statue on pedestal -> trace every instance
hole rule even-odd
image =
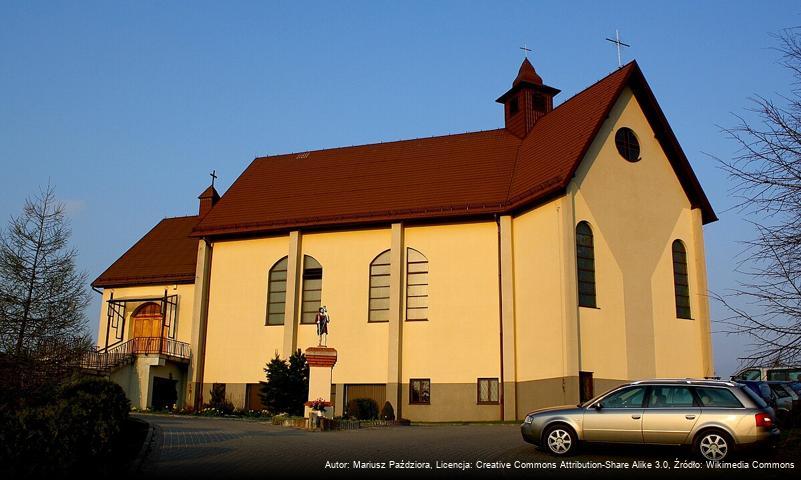
[[[321,306],[315,318],[315,323],[317,326],[318,346],[327,346],[328,323],[330,323],[330,319],[325,306]],[[325,336],[325,341],[323,340],[323,336]]]

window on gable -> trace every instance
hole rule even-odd
[[[683,243],[679,240],[675,240],[672,245],[673,275],[674,273],[674,287],[676,311],[676,317],[684,319],[691,319],[688,271],[686,250]]]
[[[640,160],[640,145],[634,132],[630,128],[622,127],[616,132],[615,139],[616,146],[619,154],[629,162],[636,162]]]
[[[318,312],[321,305],[321,298],[323,271],[321,264],[311,256],[305,255],[304,259],[302,301],[301,320],[301,324],[314,324]]]
[[[286,290],[287,270],[288,261],[286,256],[273,265],[268,274],[268,294],[266,318],[265,325],[283,325],[285,318]]]
[[[591,228],[587,222],[583,221],[576,226],[576,248],[577,266],[578,294],[579,306],[588,307],[597,307],[594,254],[593,234]]]
[[[385,322],[389,321],[390,281],[390,272],[391,250],[386,250],[375,258],[370,265],[369,307],[368,318],[368,322]]]
[[[407,252],[406,321],[413,321],[428,320],[428,259],[418,251],[408,247]]]

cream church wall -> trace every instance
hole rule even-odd
[[[576,395],[577,370],[572,359],[576,354],[575,341],[573,331],[565,318],[566,305],[572,301],[569,276],[572,272],[572,254],[564,251],[563,236],[564,224],[570,221],[571,211],[566,211],[564,199],[556,199],[513,218],[514,286],[516,340],[517,400],[516,417],[520,418],[528,411],[545,406],[570,403]],[[565,256],[570,256],[566,265]]]
[[[265,326],[268,276],[269,269],[288,253],[288,236],[278,236],[265,238],[215,242],[213,248],[209,298],[204,383],[223,383],[240,384],[255,383],[264,380],[263,367],[281,349],[283,338],[283,326]]]
[[[594,372],[595,378],[628,379],[681,376],[703,376],[706,355],[703,334],[708,318],[707,294],[691,286],[691,304],[694,320],[676,319],[671,248],[674,239],[681,239],[687,247],[690,281],[696,280],[705,263],[696,257],[695,238],[702,233],[694,222],[690,203],[632,92],[626,88],[599,132],[569,189],[574,195],[576,223],[587,220],[593,229],[596,261],[597,309],[579,307],[582,346],[581,369]],[[618,154],[614,141],[615,132],[625,125],[637,134],[641,149],[641,160],[632,164]]]
[[[405,321],[402,326],[402,398],[403,417],[420,421],[444,421],[461,419],[480,420],[498,420],[500,407],[496,405],[477,405],[477,378],[500,378],[500,359],[498,285],[498,247],[497,226],[494,221],[431,226],[410,226],[405,229],[405,246],[417,250],[427,257],[429,264],[429,306],[428,321]],[[415,378],[431,379],[431,405],[409,405],[409,380]]]
[[[338,350],[338,361],[333,370],[333,383],[338,384],[386,384],[387,368],[387,340],[388,322],[368,322],[369,278],[370,264],[376,256],[391,247],[390,228],[379,229],[305,234],[302,238],[302,252],[315,258],[323,266],[322,303],[328,309],[331,320],[327,344]],[[319,344],[315,324],[300,324],[298,328],[298,348],[303,349]]]

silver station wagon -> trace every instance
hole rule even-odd
[[[746,387],[734,382],[709,380],[670,379],[639,381],[622,385],[578,406],[550,408],[535,411],[527,415],[520,429],[525,441],[543,447],[556,456],[572,454],[580,442],[682,445],[691,445],[694,451],[704,459],[718,461],[726,459],[734,448],[758,445],[777,440],[780,432],[774,424],[774,412],[764,401]]]

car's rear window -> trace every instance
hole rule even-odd
[[[764,399],[748,387],[743,385],[739,387],[745,394],[761,408],[767,408],[767,404]]]
[[[742,404],[730,390],[723,388],[700,387],[696,387],[696,392],[701,401],[702,406],[707,407],[732,408],[741,408]]]

